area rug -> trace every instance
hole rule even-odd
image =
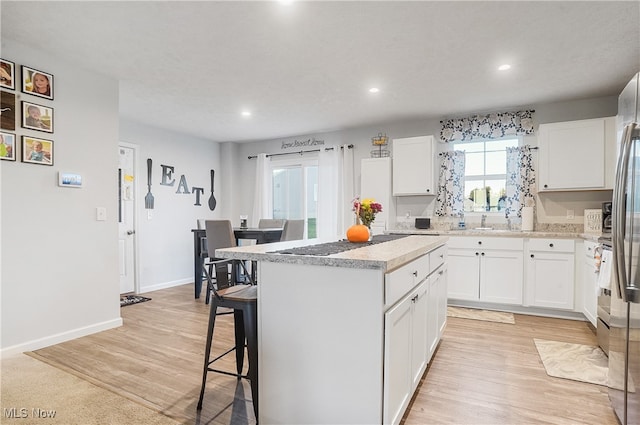
[[[608,359],[602,350],[596,346],[577,344],[539,339],[533,339],[545,369],[546,373],[550,376],[606,386],[608,382]]]
[[[492,311],[449,306],[447,309],[447,315],[451,317],[494,322],[510,324],[515,324],[514,314],[507,312]]]
[[[139,303],[149,301],[152,299],[150,298],[144,297],[136,295],[128,295],[120,298],[120,306],[122,307]]]

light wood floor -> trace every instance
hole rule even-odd
[[[437,352],[403,421],[405,425],[421,424],[581,424],[616,425],[617,421],[610,405],[605,387],[546,376],[532,339],[537,338],[596,345],[595,336],[583,322],[517,315],[515,325],[451,318]],[[35,351],[31,355],[165,414],[186,424],[255,424],[248,381],[210,372],[202,412],[198,414],[196,408],[200,387],[208,311],[203,299],[193,300],[193,285],[184,285],[146,294],[152,301],[122,308],[124,326]],[[232,346],[231,316],[223,316],[217,321],[214,352]],[[221,364],[233,370],[233,355]]]

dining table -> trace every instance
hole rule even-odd
[[[203,272],[202,273],[204,261],[209,255],[207,251],[206,240],[206,229],[192,229],[194,245],[194,279],[195,299],[200,298],[202,288]],[[261,228],[239,227],[234,227],[233,230],[236,241],[236,245],[240,245],[240,240],[255,240],[257,244],[276,242],[280,241],[283,232],[283,228]],[[255,266],[251,271],[255,274]]]

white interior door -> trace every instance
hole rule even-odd
[[[118,193],[118,227],[119,249],[120,293],[134,292],[136,290],[135,281],[135,178],[135,166],[136,150],[134,146],[126,144],[119,144]]]

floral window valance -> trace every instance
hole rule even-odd
[[[451,119],[441,121],[442,127],[440,137],[443,142],[461,141],[468,141],[475,138],[490,139],[499,138],[512,135],[527,135],[533,133],[533,124],[532,115],[535,110],[527,110],[514,112],[496,113],[484,115],[475,115],[467,118]]]

